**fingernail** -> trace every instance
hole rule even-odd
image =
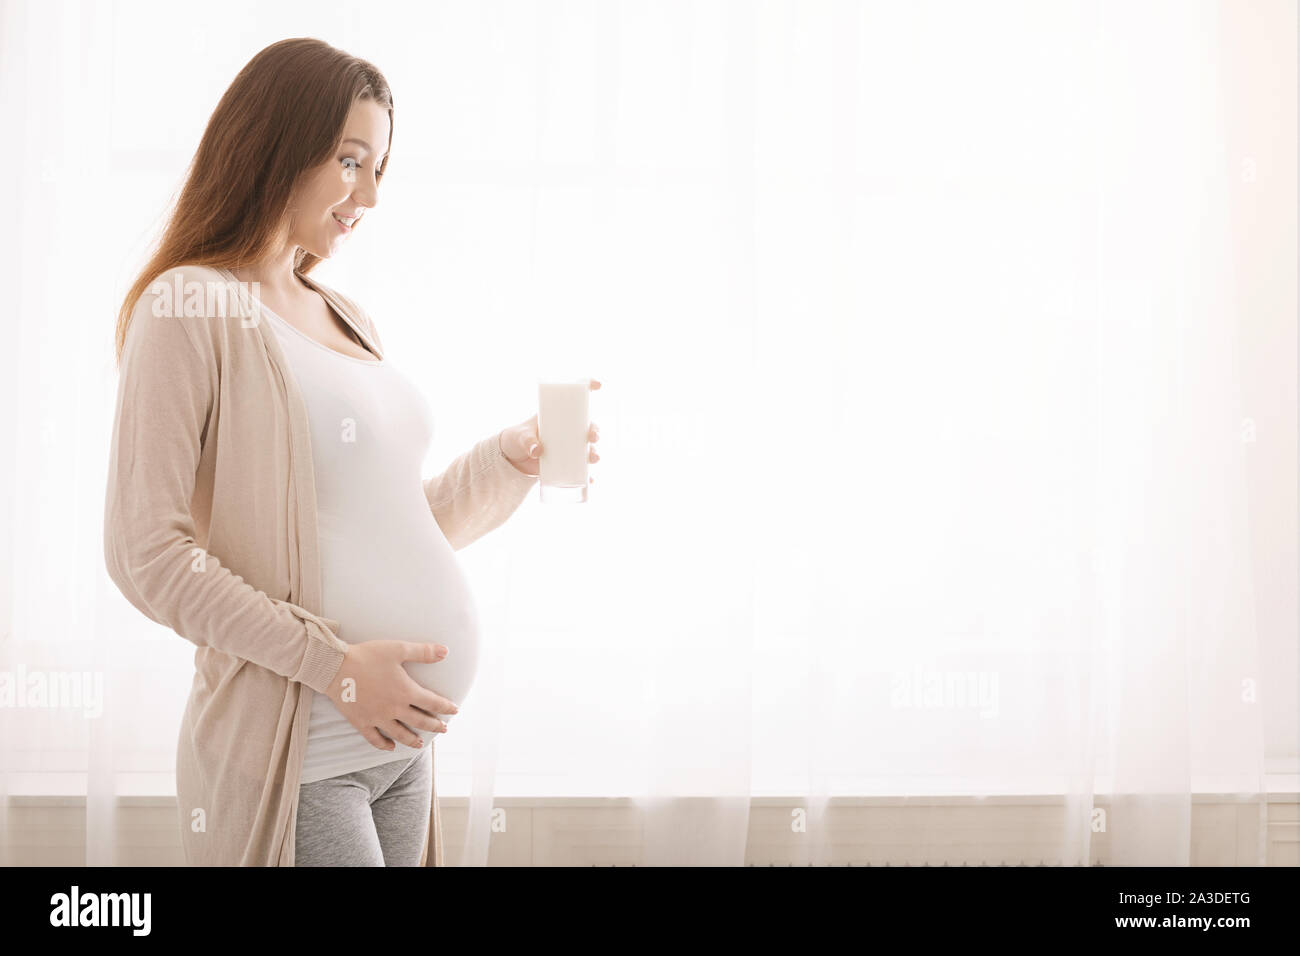
[[[530,456],[534,455],[538,447],[538,443],[533,443],[529,448],[529,454]]]

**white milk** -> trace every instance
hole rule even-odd
[[[539,461],[540,500],[579,503],[587,501],[589,443],[587,437],[590,424],[589,407],[590,379],[578,380],[539,382],[538,414],[539,436],[543,451]]]

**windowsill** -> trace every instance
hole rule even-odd
[[[1060,803],[1064,798],[1060,792],[978,793],[925,793],[919,787],[913,794],[881,793],[858,795],[834,795],[828,799],[833,806],[960,805],[974,801],[986,804],[1015,805]],[[85,804],[86,773],[11,773],[8,792],[14,805],[81,806]],[[123,806],[155,806],[175,804],[174,777],[170,774],[120,774],[118,800]],[[636,805],[640,799],[627,796],[513,796],[496,796],[492,803],[498,807],[607,807]],[[1300,773],[1265,773],[1265,795],[1269,801],[1300,801]],[[1233,802],[1254,797],[1254,793],[1230,793],[1206,787],[1193,793],[1192,802]],[[808,795],[765,795],[751,797],[751,807],[805,805],[808,801]],[[452,807],[468,805],[469,796],[439,795],[440,805]],[[1103,791],[1096,796],[1102,802],[1108,801],[1109,795]]]

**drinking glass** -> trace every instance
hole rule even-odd
[[[585,503],[588,499],[589,412],[590,378],[540,378],[538,384],[538,427],[542,452],[539,462],[539,499],[545,503]]]

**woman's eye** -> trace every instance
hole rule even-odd
[[[344,165],[344,177],[347,182],[356,182],[356,173],[361,167],[359,161],[352,157],[345,157],[340,160]],[[382,179],[384,174],[383,169],[376,169],[375,176],[376,182]]]

